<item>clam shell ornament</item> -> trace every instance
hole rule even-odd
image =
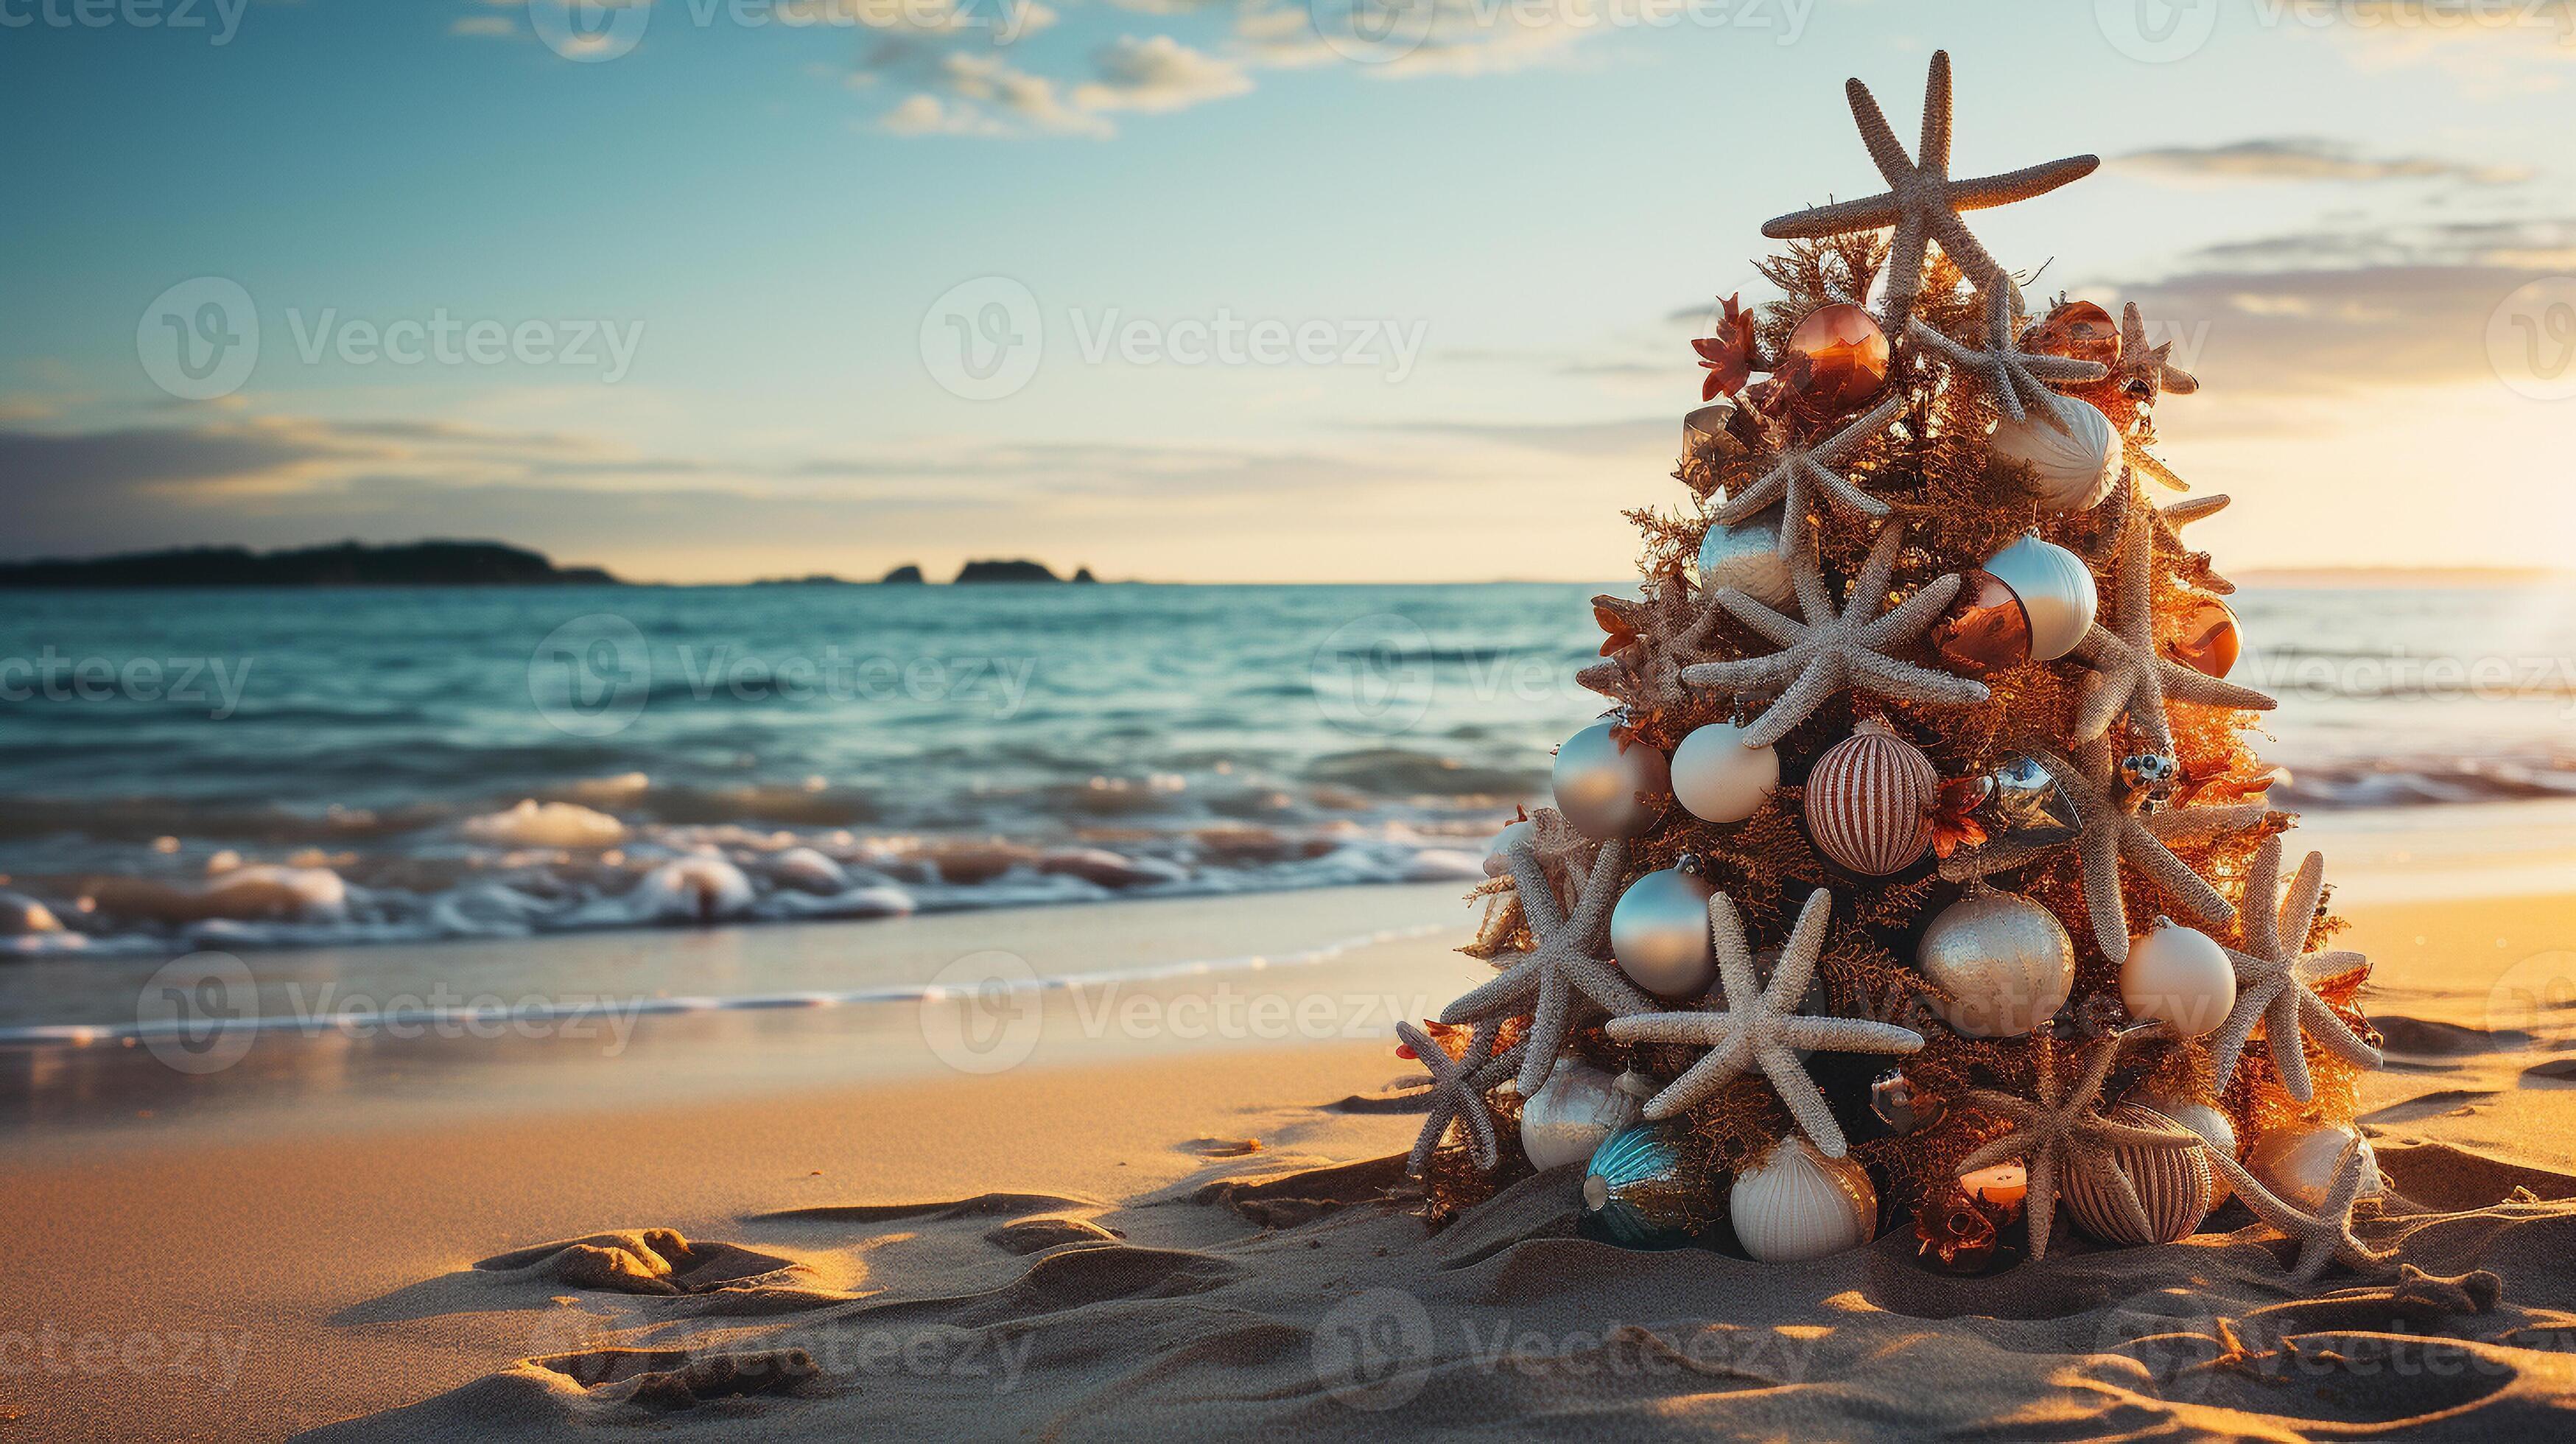
[[[2007,416],[1999,422],[1990,443],[1993,457],[2031,468],[2032,497],[2046,510],[2060,512],[2086,510],[2100,503],[2116,485],[2125,463],[2116,429],[2099,409],[2077,398],[2053,397],[2057,425],[2034,408],[2018,419]]]
[[[2093,625],[2100,602],[2092,571],[2076,554],[2029,532],[1987,560],[1983,569],[2000,579],[2020,601],[2029,624],[2031,656],[2038,661],[2052,661],[2064,656],[2080,643]]]
[[[1523,1103],[1519,1127],[1522,1150],[1534,1166],[1542,1170],[1579,1162],[1591,1157],[1608,1137],[1638,1121],[1644,1098],[1656,1091],[1653,1081],[1634,1072],[1617,1077],[1568,1055],[1558,1060],[1545,1083]]]
[[[1668,762],[1659,749],[1639,740],[1622,745],[1613,735],[1613,723],[1604,720],[1581,730],[1559,748],[1553,767],[1552,788],[1557,808],[1580,833],[1598,840],[1631,837],[1650,829],[1670,798]]]
[[[1737,1239],[1752,1258],[1764,1262],[1796,1262],[1822,1257],[1862,1245],[1876,1235],[1878,1200],[1865,1168],[1855,1159],[1828,1160],[1801,1136],[1780,1141],[1763,1161],[1739,1174],[1730,1193],[1730,1212]]]
[[[1997,892],[1975,891],[1941,911],[1927,928],[1917,952],[1916,970],[1948,995],[1930,1000],[1945,1022],[1964,1035],[1976,1038],[1998,1038],[2024,1035],[2053,1017],[2069,998],[2075,977],[2075,955],[2071,938],[2052,911],[2023,897]]]
[[[1709,593],[1731,588],[1780,611],[1791,608],[1795,596],[1789,559],[1781,554],[1782,507],[1772,506],[1733,526],[1713,522],[1704,536],[1698,556],[1698,567],[1703,586]]]
[[[1679,1130],[1670,1124],[1631,1126],[1612,1135],[1593,1153],[1582,1189],[1584,1222],[1610,1241],[1629,1248],[1670,1247],[1687,1241],[1712,1210],[1696,1191],[1682,1164]]]
[[[2112,1150],[2110,1164],[2126,1176],[2144,1210],[2150,1228],[2143,1236],[2125,1216],[2112,1179],[2081,1167],[2066,1171],[2060,1190],[2077,1225],[2088,1234],[2107,1243],[2128,1246],[2175,1242],[2193,1233],[2218,1200],[2215,1170],[2203,1148],[2173,1149],[2122,1147]],[[2123,1103],[2109,1112],[2111,1122],[2165,1132],[2190,1132],[2180,1122],[2134,1103]]]
[[[1781,768],[1776,745],[1745,746],[1745,728],[1725,721],[1698,727],[1683,738],[1672,754],[1669,770],[1673,795],[1685,810],[1705,821],[1724,824],[1749,819],[1779,785]]]
[[[1620,896],[1613,910],[1609,930],[1613,956],[1623,973],[1646,991],[1677,1000],[1702,995],[1718,975],[1707,908],[1715,886],[1685,857],[1684,864],[1643,874]]]
[[[2310,1128],[2282,1127],[2258,1135],[2244,1160],[2248,1171],[2278,1198],[2302,1210],[2312,1211],[2321,1206],[2334,1182],[2342,1152],[2358,1135],[2356,1131],[2335,1124]],[[2368,1137],[2359,1137],[2363,1172],[2362,1197],[2378,1194],[2385,1187]]]

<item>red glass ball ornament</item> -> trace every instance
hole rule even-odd
[[[1876,320],[1859,306],[1832,302],[1806,315],[1791,332],[1780,374],[1803,409],[1829,415],[1849,410],[1874,397],[1883,387],[1890,372],[1892,351],[1889,339]]]
[[[2069,301],[2055,307],[2021,339],[2022,349],[2031,353],[2063,356],[2116,368],[2121,355],[2122,341],[2118,324],[2102,306],[2090,301]]]
[[[2194,601],[2160,626],[2162,650],[2173,660],[2215,678],[2225,678],[2236,663],[2242,651],[2242,630],[2232,610],[2216,599],[2202,598]]]

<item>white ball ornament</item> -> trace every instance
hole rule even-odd
[[[2233,1009],[2236,993],[2235,969],[2219,944],[2206,934],[2160,916],[2147,935],[2133,940],[2127,960],[2121,966],[2119,981],[2123,1001],[2131,1018],[2139,1022],[2159,1021],[2169,1024],[2178,1036],[2200,1037],[2220,1027]]]
[[[1701,726],[1684,737],[1669,760],[1672,792],[1684,810],[1705,821],[1724,824],[1742,821],[1752,816],[1780,784],[1780,758],[1775,745],[1749,746],[1742,741],[1746,729],[1728,721]]]
[[[1530,819],[1522,818],[1506,825],[1496,834],[1482,863],[1483,870],[1488,877],[1505,877],[1509,870],[1509,856],[1517,848],[1532,840],[1535,835],[1535,825]]]
[[[1877,1232],[1878,1202],[1866,1169],[1855,1158],[1827,1159],[1801,1136],[1778,1142],[1764,1160],[1738,1174],[1730,1192],[1730,1215],[1737,1238],[1751,1258],[1768,1263],[1798,1262],[1823,1257],[1866,1244]]]
[[[1973,891],[1938,914],[1929,925],[1917,950],[1916,970],[1947,994],[1930,1000],[1944,1021],[1963,1035],[1978,1039],[2025,1035],[2053,1017],[2067,1001],[2074,983],[2075,958],[2072,940],[2052,911],[2023,897],[1991,891]]]
[[[2030,629],[2032,658],[2042,661],[2057,660],[2073,650],[2091,629],[2099,608],[2098,590],[2091,570],[2079,556],[2031,532],[2001,550],[1984,562],[1984,570],[2001,580],[2022,604]]]
[[[2369,1139],[2337,1124],[2310,1128],[2284,1127],[2264,1132],[2255,1141],[2245,1159],[2246,1170],[2278,1198],[2306,1212],[2321,1207],[2332,1187],[2344,1149],[2358,1137],[2363,1176],[2360,1197],[2375,1196],[2385,1188]]]
[[[1613,909],[1609,930],[1613,956],[1624,973],[1646,991],[1670,998],[1691,998],[1703,994],[1716,977],[1717,967],[1712,941],[1708,908],[1715,887],[1686,856],[1677,867],[1650,872],[1638,878],[1621,896]]]
[[[1655,823],[1670,795],[1669,766],[1662,752],[1647,742],[1632,740],[1623,746],[1613,735],[1613,723],[1604,720],[1582,730],[1560,747],[1553,766],[1552,789],[1557,808],[1580,833],[1598,840],[1629,837],[1645,832]]]
[[[1654,1081],[1639,1073],[1614,1076],[1570,1056],[1561,1056],[1540,1089],[1523,1103],[1520,1122],[1520,1144],[1533,1166],[1543,1170],[1589,1159],[1598,1147],[1613,1134],[1639,1121],[1644,1099],[1656,1091]]]
[[[2032,497],[2046,510],[2057,512],[2086,510],[2100,503],[2113,489],[2125,464],[2117,432],[2103,412],[2079,398],[2053,397],[2054,419],[2028,407],[2021,418],[2004,417],[1993,434],[1990,450],[1996,458],[2028,467],[2032,473]]]

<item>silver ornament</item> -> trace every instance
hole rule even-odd
[[[1685,858],[1680,866],[1643,874],[1619,899],[1611,915],[1610,936],[1613,955],[1621,970],[1643,989],[1671,999],[1701,995],[1716,977],[1716,960],[1711,937],[1708,904],[1715,887]]]
[[[2032,530],[1987,560],[1983,569],[2002,580],[2022,604],[2030,625],[2032,658],[2042,661],[2055,660],[2074,650],[2091,629],[2099,608],[2098,589],[2089,566],[2073,552],[2042,539]]]
[[[1935,1009],[1956,1031],[1973,1038],[1997,1038],[2024,1035],[2051,1019],[2067,1001],[2074,981],[2075,955],[2070,937],[2052,911],[2023,897],[1978,889],[1946,908],[1930,923],[1917,950],[1917,971],[1948,995],[1931,999]]]
[[[1535,837],[1535,825],[1530,819],[1522,818],[1505,825],[1494,838],[1482,863],[1483,870],[1488,877],[1503,877],[1509,874],[1508,857],[1514,849],[1533,841]]]
[[[2014,754],[1992,773],[1994,788],[1986,805],[2002,825],[2000,840],[2038,846],[2074,839],[2081,831],[2080,816],[2062,784],[2045,763],[2031,756]]]
[[[2117,766],[2122,784],[2132,796],[2160,800],[2169,797],[2180,782],[2179,760],[2170,754],[2142,753],[2122,757]]]
[[[1721,721],[1694,729],[1677,745],[1670,761],[1671,790],[1685,810],[1705,821],[1724,824],[1742,821],[1752,816],[1780,783],[1780,759],[1775,745],[1752,747],[1743,744],[1744,727]]]
[[[2201,1137],[2214,1153],[2233,1159],[2237,1153],[2237,1136],[2232,1122],[2223,1111],[2209,1104],[2167,1095],[2150,1095],[2133,1099],[2138,1105],[2174,1121]],[[2212,1208],[2229,1196],[2231,1187],[2224,1172],[2213,1169]]]
[[[1701,544],[1698,565],[1703,587],[1710,593],[1731,588],[1778,610],[1788,610],[1795,596],[1791,563],[1781,550],[1782,509],[1775,505],[1734,526],[1712,523]]]
[[[1615,1077],[1568,1054],[1559,1058],[1544,1085],[1523,1104],[1520,1121],[1520,1144],[1533,1166],[1543,1170],[1587,1160],[1610,1135],[1638,1121],[1644,1099],[1656,1090],[1652,1080],[1634,1072]]]
[[[1613,736],[1613,723],[1604,720],[1582,730],[1559,748],[1552,773],[1553,796],[1558,810],[1583,835],[1603,840],[1636,836],[1652,827],[1670,798],[1669,767],[1662,752],[1648,743],[1632,740],[1623,747]]]

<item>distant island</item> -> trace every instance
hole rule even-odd
[[[1035,583],[1059,583],[1065,581],[1044,564],[1028,559],[968,560],[954,579],[954,584]],[[1086,565],[1078,569],[1070,581],[1077,583],[1095,583],[1097,579]]]
[[[93,558],[0,562],[0,588],[126,588],[541,585],[616,585],[620,579],[597,567],[559,567],[543,554],[493,542],[432,540],[380,546],[354,542],[260,553],[238,546],[185,548]]]

